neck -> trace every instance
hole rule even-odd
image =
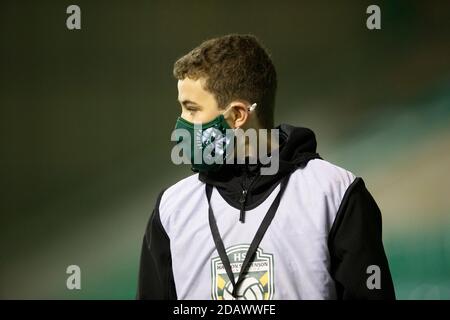
[[[260,134],[260,129],[256,129],[257,134],[256,139],[257,143],[251,143],[249,140],[251,139],[245,139],[245,157],[257,159],[261,158],[260,157],[259,152],[264,156],[273,153],[273,151],[279,148],[279,142],[278,135],[272,134],[271,131],[272,130],[264,129],[261,130],[266,130],[266,134]],[[261,150],[258,152],[259,148]]]

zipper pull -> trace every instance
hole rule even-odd
[[[240,216],[239,221],[243,223],[245,222],[245,205],[247,193],[247,191],[245,188],[242,192],[241,197],[239,201],[241,204]]]

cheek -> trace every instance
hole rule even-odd
[[[199,120],[200,121],[203,123],[209,122],[213,120],[217,117],[221,115],[222,111],[215,108],[210,108],[212,109],[202,110],[202,112],[198,114]],[[201,117],[201,121],[200,119]]]
[[[196,122],[201,123],[206,123],[210,121],[214,116],[207,112],[203,111],[199,111],[194,114],[195,120]]]

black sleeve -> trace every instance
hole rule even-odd
[[[171,255],[170,248],[170,240],[161,223],[159,211],[159,205],[163,192],[161,192],[158,197],[156,205],[150,217],[143,239],[140,261],[140,266],[138,280],[138,285],[136,299],[143,300],[176,300],[177,298],[173,276]]]
[[[366,188],[364,182],[361,178],[356,178],[346,191],[329,235],[328,242],[331,260],[331,274],[336,283],[338,299],[395,299],[395,293],[391,275],[382,242],[382,226],[381,213],[375,201]],[[367,280],[375,273],[367,267],[374,265],[379,266],[379,289],[367,285]]]

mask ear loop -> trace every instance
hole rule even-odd
[[[248,111],[251,112],[252,112],[256,109],[257,105],[257,103],[254,103],[248,107]],[[225,110],[222,114],[224,114],[228,112],[232,107],[231,105],[230,107],[229,107],[226,109]]]
[[[254,103],[248,107],[248,111],[251,112],[252,112],[256,109],[257,105],[257,103]],[[222,114],[223,114],[223,115],[228,112],[231,108],[233,106],[228,107]],[[233,128],[233,132],[234,131],[239,128]]]

